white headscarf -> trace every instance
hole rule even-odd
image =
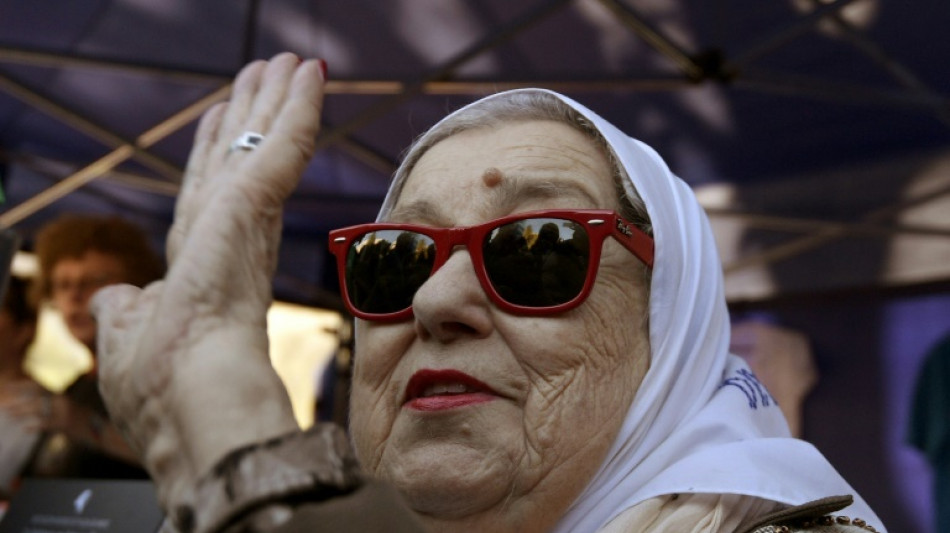
[[[885,531],[878,517],[812,445],[790,437],[787,425],[777,405],[740,359],[728,353],[730,326],[724,296],[720,260],[707,218],[688,185],[675,176],[652,148],[628,136],[590,110],[563,95],[540,89],[524,89],[516,91],[541,91],[553,95],[586,117],[602,133],[632,181],[623,186],[644,200],[654,230],[655,256],[650,297],[650,329],[651,363],[617,437],[597,473],[553,531],[560,533],[596,531],[628,508],[655,496],[679,493],[741,494],[797,506],[827,496],[853,495],[855,502],[840,513],[865,520],[880,531]],[[403,183],[393,182],[380,215],[391,210]]]

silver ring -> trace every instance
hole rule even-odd
[[[251,151],[258,147],[259,144],[263,141],[264,137],[262,134],[251,131],[245,131],[236,139],[232,142],[229,148],[229,152],[238,150]]]

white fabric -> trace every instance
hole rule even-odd
[[[594,478],[555,528],[556,533],[596,531],[624,510],[658,495],[678,493],[742,494],[793,505],[835,495],[853,494],[856,503],[839,513],[864,519],[880,531],[886,530],[868,506],[811,444],[791,438],[780,410],[739,358],[729,354],[729,319],[724,298],[721,265],[707,217],[688,186],[674,175],[651,147],[629,137],[584,106],[557,93],[548,91],[587,117],[605,137],[633,181],[632,185],[646,204],[653,227],[656,246],[650,301],[651,365],[628,412],[618,436]],[[394,183],[384,204],[383,213],[391,209],[402,183]]]
[[[599,533],[719,533],[746,530],[757,519],[777,510],[781,504],[743,495],[731,494],[682,494],[675,496],[660,496],[643,501],[625,511],[601,529]]]

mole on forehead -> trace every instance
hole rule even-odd
[[[482,176],[482,180],[485,186],[489,188],[493,188],[501,184],[504,180],[504,176],[500,170],[494,167],[490,167],[484,171]]]

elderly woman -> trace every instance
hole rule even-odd
[[[830,521],[823,531],[884,530],[876,516],[813,447],[790,437],[781,412],[744,364],[727,353],[729,329],[715,244],[703,213],[690,192],[653,151],[568,98],[539,89],[504,93],[481,100],[449,116],[417,141],[397,173],[377,222],[332,232],[331,249],[337,255],[346,305],[358,318],[350,432],[361,475],[343,438],[326,426],[297,431],[284,391],[268,363],[264,323],[280,228],[281,206],[310,156],[319,121],[323,81],[322,63],[284,55],[248,66],[236,80],[231,103],[212,109],[201,122],[169,242],[168,278],[141,291],[129,287],[105,290],[96,297],[104,394],[152,473],[173,523],[185,530],[294,531],[331,530],[334,517],[351,526],[376,515],[380,531],[420,525],[427,531],[790,531]],[[396,489],[402,500],[378,487],[371,478]]]

